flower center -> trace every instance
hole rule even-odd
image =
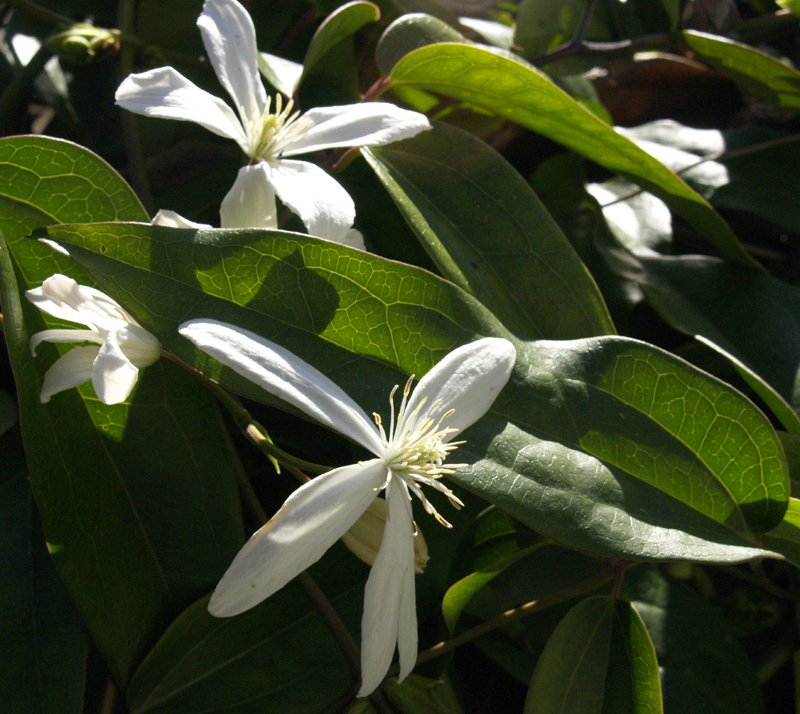
[[[244,119],[244,126],[248,142],[248,156],[253,160],[268,160],[280,157],[284,150],[293,143],[301,139],[313,125],[313,121],[306,118],[301,117],[299,111],[292,113],[294,101],[290,98],[284,108],[282,96],[278,94],[275,100],[275,113],[270,113],[271,103],[271,98],[267,97],[267,103],[263,115],[253,118]],[[242,109],[240,113],[244,118],[245,113]]]
[[[445,526],[450,527],[449,523],[439,515],[420,489],[420,485],[427,485],[445,494],[453,506],[459,508],[464,504],[439,480],[442,476],[451,474],[467,464],[444,464],[448,454],[464,442],[449,442],[448,437],[459,430],[442,426],[453,413],[452,409],[437,419],[431,415],[440,402],[435,402],[423,413],[428,397],[423,397],[412,412],[407,413],[406,407],[413,380],[413,375],[406,384],[399,410],[395,416],[394,398],[398,385],[390,393],[391,417],[390,432],[387,439],[379,414],[373,415],[380,431],[385,451],[384,460],[392,475],[402,479],[410,491],[418,497],[427,511]]]

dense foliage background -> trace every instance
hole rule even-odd
[[[800,710],[797,697],[800,507],[793,478],[800,467],[800,213],[799,202],[800,27],[791,0],[783,7],[759,0],[523,0],[519,3],[421,0],[243,2],[252,16],[260,50],[303,65],[295,95],[301,109],[379,99],[424,112],[434,127],[409,140],[370,149],[322,152],[309,158],[333,173],[353,198],[367,253],[305,235],[301,220],[284,209],[277,230],[179,230],[149,224],[159,208],[211,226],[243,160],[236,145],[194,124],[134,116],[115,107],[114,92],[126,75],[166,64],[222,97],[196,26],[202,0],[9,0],[4,4],[0,70],[0,289],[4,346],[0,355],[0,711],[12,714],[259,712],[505,712],[789,714]],[[490,413],[466,432],[451,485],[466,504],[460,512],[431,497],[454,527],[447,531],[416,507],[431,559],[416,581],[421,656],[414,674],[358,701],[356,644],[368,567],[338,543],[300,580],[239,617],[219,620],[207,614],[208,596],[246,539],[297,485],[297,459],[332,467],[366,458],[364,452],[203,355],[175,331],[189,317],[212,317],[246,327],[284,345],[333,378],[369,412],[382,412],[391,386],[426,372],[454,347],[481,336],[505,336],[518,348],[516,371]],[[145,369],[129,402],[102,405],[89,384],[39,403],[42,374],[69,346],[42,345],[33,359],[27,339],[45,327],[66,326],[28,305],[23,293],[57,272],[106,291],[162,342],[170,358]]]

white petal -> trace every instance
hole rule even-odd
[[[133,365],[120,348],[117,339],[116,333],[112,330],[95,358],[92,374],[92,382],[98,397],[101,402],[108,405],[117,404],[123,402],[127,399],[134,387],[138,378],[138,368]]]
[[[426,407],[421,412],[425,415],[429,407],[439,400],[439,404],[432,409],[431,416],[435,421],[450,409],[455,410],[445,423],[446,427],[464,430],[485,414],[509,379],[516,357],[516,350],[508,340],[497,338],[485,338],[453,350],[430,370],[419,382],[407,405],[406,413],[411,414],[421,398],[427,397]],[[449,438],[456,437],[454,432]]]
[[[315,124],[298,141],[294,142],[283,152],[283,156],[288,156],[330,148],[380,145],[412,137],[420,132],[431,128],[430,121],[421,113],[402,109],[390,103],[367,102],[353,105],[314,108],[304,114],[303,119],[311,119]]]
[[[275,195],[267,180],[262,163],[242,167],[239,171],[235,183],[223,200],[220,208],[221,226],[225,228],[277,228],[277,216]]]
[[[254,25],[250,16],[243,6],[234,0],[206,0],[197,24],[201,31],[205,47],[218,78],[233,99],[237,110],[244,111],[246,117],[251,120],[261,116],[266,106],[266,93],[260,78],[257,62],[257,49]]]
[[[258,67],[263,77],[277,90],[288,97],[292,97],[295,93],[303,73],[303,65],[265,52],[259,52],[258,57]]]
[[[357,229],[350,229],[346,234],[337,241],[344,245],[364,251],[366,250],[366,248],[363,236]]]
[[[120,84],[115,96],[118,105],[132,112],[151,117],[190,121],[197,123],[218,135],[232,139],[238,143],[242,149],[246,151],[247,143],[243,127],[236,115],[225,102],[198,87],[171,67],[162,67],[139,74],[130,75]]]
[[[31,353],[35,356],[37,347],[43,342],[60,343],[77,343],[87,341],[97,343],[98,345],[103,344],[104,340],[96,332],[89,330],[68,329],[53,329],[41,331],[31,336],[30,341],[30,345]]]
[[[363,465],[355,464],[330,471],[310,481],[293,493],[270,521],[255,533],[240,551],[218,585],[209,603],[209,613],[219,617],[233,616],[253,607],[274,593],[320,558],[330,546],[350,528],[376,497],[376,491],[385,481],[387,474],[385,465],[377,459]]]
[[[351,438],[379,457],[384,451],[377,429],[364,412],[341,388],[316,369],[289,351],[251,332],[235,326],[209,319],[195,319],[184,323],[178,327],[179,333],[190,340],[199,348],[220,362],[264,389],[298,408],[316,420]]]
[[[100,348],[96,346],[76,347],[57,360],[44,375],[42,391],[40,397],[42,403],[48,403],[53,395],[89,381],[92,376],[93,364]]]
[[[311,235],[339,242],[348,235],[355,218],[355,206],[348,193],[329,175],[322,169],[311,163],[289,160],[276,160],[269,162],[262,162],[268,181],[281,201],[300,217]]]
[[[209,224],[202,224],[191,221],[170,210],[160,209],[150,223],[153,225],[176,228],[193,229],[209,229],[213,227]]]
[[[376,689],[386,675],[400,637],[403,644],[401,652],[401,679],[407,675],[416,660],[417,639],[414,588],[413,524],[409,502],[403,484],[397,480],[392,480],[390,487],[390,494],[387,500],[389,513],[381,546],[367,581],[362,622],[362,645],[361,658],[362,684],[357,696],[364,697]],[[414,613],[409,615],[409,603]],[[403,629],[402,636],[399,629],[402,623]]]
[[[115,301],[103,292],[87,286],[80,285],[72,279],[60,274],[55,274],[43,282],[42,286],[25,292],[27,299],[42,311],[57,318],[85,325],[93,329],[106,331],[112,329],[121,321],[135,322],[132,317]]]

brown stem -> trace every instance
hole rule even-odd
[[[594,590],[610,580],[615,575],[615,570],[609,567],[571,589],[551,596],[532,601],[503,613],[448,640],[443,641],[424,651],[419,655],[416,662],[417,666],[452,651],[460,646],[527,616],[531,614]],[[393,667],[389,674],[396,674],[397,667]]]
[[[60,25],[73,25],[75,21],[68,17],[44,7],[30,0],[5,0],[7,4],[42,21]]]
[[[148,179],[135,115],[122,109],[121,117],[123,133],[123,141],[128,162],[128,168],[130,180],[146,211],[152,216],[154,212],[154,205],[151,188]],[[135,10],[135,0],[119,0],[117,23],[123,36],[128,37],[133,35],[133,26]],[[134,43],[128,41],[121,44],[119,57],[120,63],[118,76],[120,83],[132,72],[135,49]]]

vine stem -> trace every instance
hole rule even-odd
[[[165,352],[162,356],[187,371],[200,381],[212,392],[231,415],[236,425],[253,444],[269,457],[273,463],[279,462],[303,484],[310,479],[303,472],[307,471],[318,474],[332,470],[331,467],[306,461],[288,454],[274,444],[263,426],[253,419],[251,415],[233,395],[216,382],[195,368],[189,365],[172,353]]]
[[[569,590],[563,591],[552,596],[532,601],[507,611],[448,640],[444,640],[419,654],[415,667],[450,652],[482,636],[536,612],[592,591],[596,589],[613,578],[616,573],[616,568],[609,567]],[[397,674],[397,667],[393,666],[389,675]]]
[[[128,161],[128,168],[131,181],[146,211],[152,216],[154,212],[154,203],[142,152],[141,143],[135,116],[130,112],[123,110],[121,114],[123,133],[123,140]],[[135,7],[135,0],[120,0],[118,8],[117,23],[122,36],[128,38],[133,35],[133,30]],[[119,56],[119,81],[122,82],[133,70],[135,47],[133,43],[128,41],[121,44]]]

